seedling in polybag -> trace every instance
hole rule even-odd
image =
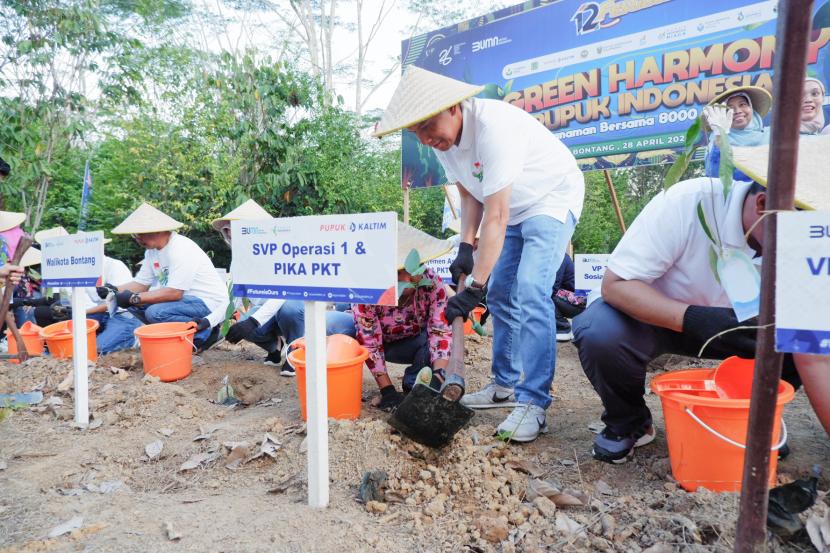
[[[412,288],[429,287],[434,283],[429,279],[418,278],[425,272],[426,268],[421,262],[419,253],[414,247],[407,256],[404,263],[404,268],[407,273],[413,277],[410,282],[398,282],[398,296],[400,297],[404,290]]]
[[[232,406],[237,404],[241,401],[235,397],[233,387],[229,383],[229,376],[225,375],[222,381],[222,386],[217,394],[217,404]]]

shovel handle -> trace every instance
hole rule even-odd
[[[453,335],[452,340],[452,348],[449,362],[446,371],[448,379],[451,375],[456,375],[463,379],[465,374],[464,357],[464,321],[462,317],[458,315],[451,323],[452,331]],[[459,278],[457,289],[457,293],[463,292],[465,286],[464,281],[467,275],[461,274]],[[461,398],[446,398],[456,400]],[[459,391],[463,394],[463,389]]]
[[[19,351],[18,357],[21,361],[25,361],[28,357],[28,352],[24,342],[18,330],[13,317],[8,311],[13,292],[13,288],[10,284],[10,277],[7,277],[4,283],[4,287],[2,301],[0,305],[0,321],[5,321],[15,340]],[[19,265],[23,256],[32,244],[32,239],[27,235],[23,235],[19,241],[13,257],[11,261],[11,265]]]

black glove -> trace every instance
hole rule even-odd
[[[724,331],[740,326],[751,326],[757,324],[752,319],[739,324],[732,308],[712,307],[691,305],[686,310],[683,321],[683,332],[686,336],[687,342],[696,356],[707,340]],[[722,358],[734,355],[746,358],[754,358],[756,343],[756,329],[751,329],[730,331],[712,340],[701,354],[701,357]]]
[[[35,298],[17,298],[10,308],[10,309],[23,306],[31,306],[35,307],[42,306],[48,306],[53,304],[59,301],[59,296],[54,296],[51,298],[47,297]]]
[[[458,253],[455,259],[449,268],[453,281],[458,285],[460,276],[462,273],[468,275],[472,273],[474,264],[473,255],[473,248],[471,244],[463,242],[461,242],[458,249]]]
[[[404,399],[404,395],[395,389],[394,385],[391,384],[380,389],[381,399],[377,407],[383,411],[390,412],[395,410]]]
[[[197,332],[200,331],[205,330],[211,327],[210,321],[206,318],[196,318],[192,322],[196,323],[196,328]]]
[[[58,322],[68,320],[72,318],[72,311],[71,306],[68,306],[57,303],[55,303],[50,306],[51,315],[54,321]]]
[[[244,339],[248,339],[259,326],[259,322],[250,317],[242,321],[231,326],[226,336],[226,340],[231,343],[235,344]]]
[[[106,299],[110,292],[118,294],[118,290],[116,286],[106,283],[102,286],[96,287],[96,291],[98,295],[101,299]]]
[[[451,325],[455,318],[460,316],[466,322],[470,312],[482,301],[486,294],[486,289],[468,287],[458,294],[449,299],[445,312],[445,317],[448,323]]]
[[[134,295],[136,298],[139,295],[129,290],[125,290],[117,293],[116,296],[116,300],[118,307],[125,308],[125,309],[132,306],[138,305],[139,301],[133,299]]]

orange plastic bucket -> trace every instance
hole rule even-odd
[[[143,363],[144,373],[158,378],[164,382],[170,382],[182,379],[188,376],[192,371],[193,337],[196,332],[196,325],[191,322],[170,322],[144,325],[135,329],[134,334],[139,340]]]
[[[362,365],[369,355],[368,350],[362,346],[354,339],[346,335],[337,334],[326,337],[328,418],[355,419],[360,416],[362,389]],[[296,370],[296,381],[302,418],[307,421],[306,396],[306,353],[304,340],[300,339],[292,343],[297,348],[289,353],[288,361]]]
[[[56,358],[73,358],[72,320],[68,320],[49,325],[43,328],[40,332],[40,336],[46,341],[46,345],[51,355]],[[98,321],[91,319],[86,319],[87,339],[87,357],[89,361],[95,362],[97,359],[97,351],[96,332],[99,326]]]
[[[42,327],[35,324],[30,321],[26,321],[19,329],[20,334],[26,347],[27,352],[31,355],[39,355],[43,353],[44,349],[44,341],[40,334]],[[10,331],[6,329],[5,333],[7,337],[8,349],[8,354],[18,354],[17,343]],[[15,359],[10,359],[9,362],[17,364],[19,361]]]
[[[467,319],[464,324],[464,335],[471,335],[475,333],[473,329],[472,320],[473,317],[476,322],[480,323],[481,315],[484,313],[485,309],[484,307],[475,307],[472,312],[472,317]]]
[[[694,491],[700,487],[715,491],[739,491],[741,488],[750,399],[720,399],[716,390],[664,390],[660,385],[664,383],[711,380],[714,376],[715,369],[691,369],[675,371],[657,376],[651,381],[651,389],[661,398],[665,422],[665,428],[673,476],[685,490]],[[769,485],[774,485],[776,481],[777,465],[777,451],[786,441],[786,426],[782,427],[781,417],[784,405],[794,398],[794,388],[782,380],[778,388],[773,435],[773,453],[770,458]],[[743,361],[754,363],[751,359]]]

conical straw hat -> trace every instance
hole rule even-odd
[[[147,203],[143,203],[120,224],[111,231],[112,234],[137,234],[168,231],[176,230],[184,225]]]
[[[373,136],[380,137],[423,121],[481,92],[485,87],[465,83],[412,65],[408,67],[397,87],[388,106],[376,127]]]
[[[796,178],[796,205],[802,209],[821,210],[830,210],[830,185],[828,185],[827,176],[830,172],[830,135],[804,136],[799,140],[798,159]],[[734,163],[738,169],[763,186],[767,186],[769,149],[769,144],[751,147],[732,147]]]
[[[236,208],[225,215],[212,221],[213,228],[219,232],[224,222],[228,221],[246,219],[269,219],[273,217],[253,199],[249,199]]]
[[[0,211],[0,232],[2,232],[13,228],[23,223],[25,219],[25,213],[12,212],[8,211]]]
[[[20,262],[20,267],[27,267],[36,265],[40,265],[42,257],[39,249],[33,247],[29,247],[24,254]]]
[[[39,231],[34,234],[35,241],[41,245],[47,239],[69,235],[69,232],[65,228],[61,226],[57,226],[52,228]]]
[[[772,96],[767,90],[761,87],[753,86],[742,86],[729,89],[713,97],[707,105],[713,105],[725,102],[730,96],[737,94],[744,94],[751,100],[753,111],[759,114],[761,118],[765,117],[769,112],[772,104]],[[702,118],[703,125],[706,131],[710,131],[710,128],[705,118]]]
[[[398,243],[397,262],[399,270],[404,269],[405,261],[412,249],[416,249],[419,253],[421,264],[441,256],[452,249],[452,245],[449,241],[438,239],[420,230],[398,221],[397,239]]]

